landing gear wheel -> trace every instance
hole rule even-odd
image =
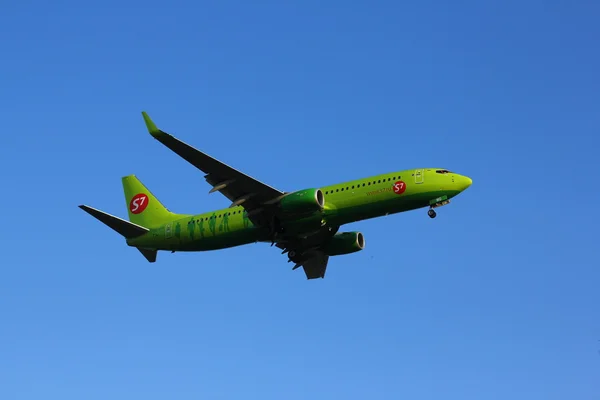
[[[292,258],[296,256],[296,252],[292,250],[292,252],[291,250],[288,254],[289,258]]]
[[[435,211],[436,210],[430,209],[428,211],[428,216],[431,218],[435,218],[437,215]]]

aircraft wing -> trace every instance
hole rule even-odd
[[[320,252],[315,252],[312,256],[302,263],[302,266],[306,275],[307,279],[324,278],[326,270],[328,264],[329,256],[325,255],[324,253],[319,251]]]
[[[285,193],[269,186],[223,163],[185,143],[165,132],[157,128],[146,112],[142,112],[149,133],[157,140],[197,168],[204,172],[206,181],[213,187],[209,193],[218,191],[232,201],[231,207],[241,205],[248,211],[250,219],[254,222],[253,215],[260,214],[264,207],[277,202]]]
[[[309,279],[324,278],[330,256],[319,250],[311,250],[299,256],[291,257],[289,261],[295,261],[296,263],[293,269],[296,269],[302,267],[308,280]]]
[[[293,270],[302,267],[308,279],[324,278],[328,264],[329,256],[323,252],[322,247],[338,230],[339,226],[334,227],[325,227],[319,231],[310,236],[301,238],[295,238],[289,241],[278,242],[275,246],[283,250],[282,253],[288,253],[288,262],[294,262]]]
[[[219,191],[232,202],[231,207],[240,205],[248,211],[248,217],[256,224],[262,225],[270,223],[269,217],[271,206],[276,204],[286,193],[271,187],[225,164],[183,142],[158,128],[150,118],[146,112],[142,112],[149,133],[157,140],[197,168],[204,172],[206,181],[213,187],[209,193]],[[274,240],[272,244],[276,243],[278,247],[289,253],[289,261],[295,263],[293,270],[302,266],[306,275],[307,279],[324,278],[329,258],[319,247],[340,228],[327,226],[307,237],[285,237],[280,240]]]

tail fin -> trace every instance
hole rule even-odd
[[[129,220],[138,225],[148,228],[157,226],[184,216],[170,212],[142,183],[135,175],[130,175],[122,178],[122,182],[128,210]]]

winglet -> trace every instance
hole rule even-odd
[[[148,114],[144,111],[142,111],[142,115],[143,117],[148,130],[151,135],[156,138],[157,137],[162,133],[151,119]]]

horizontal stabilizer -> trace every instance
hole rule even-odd
[[[141,236],[149,231],[149,229],[143,227],[93,208],[85,205],[80,205],[79,207],[112,229],[126,238],[129,239]]]
[[[148,262],[152,263],[156,261],[157,255],[157,250],[151,249],[139,248],[140,247],[137,248],[148,261]]]

